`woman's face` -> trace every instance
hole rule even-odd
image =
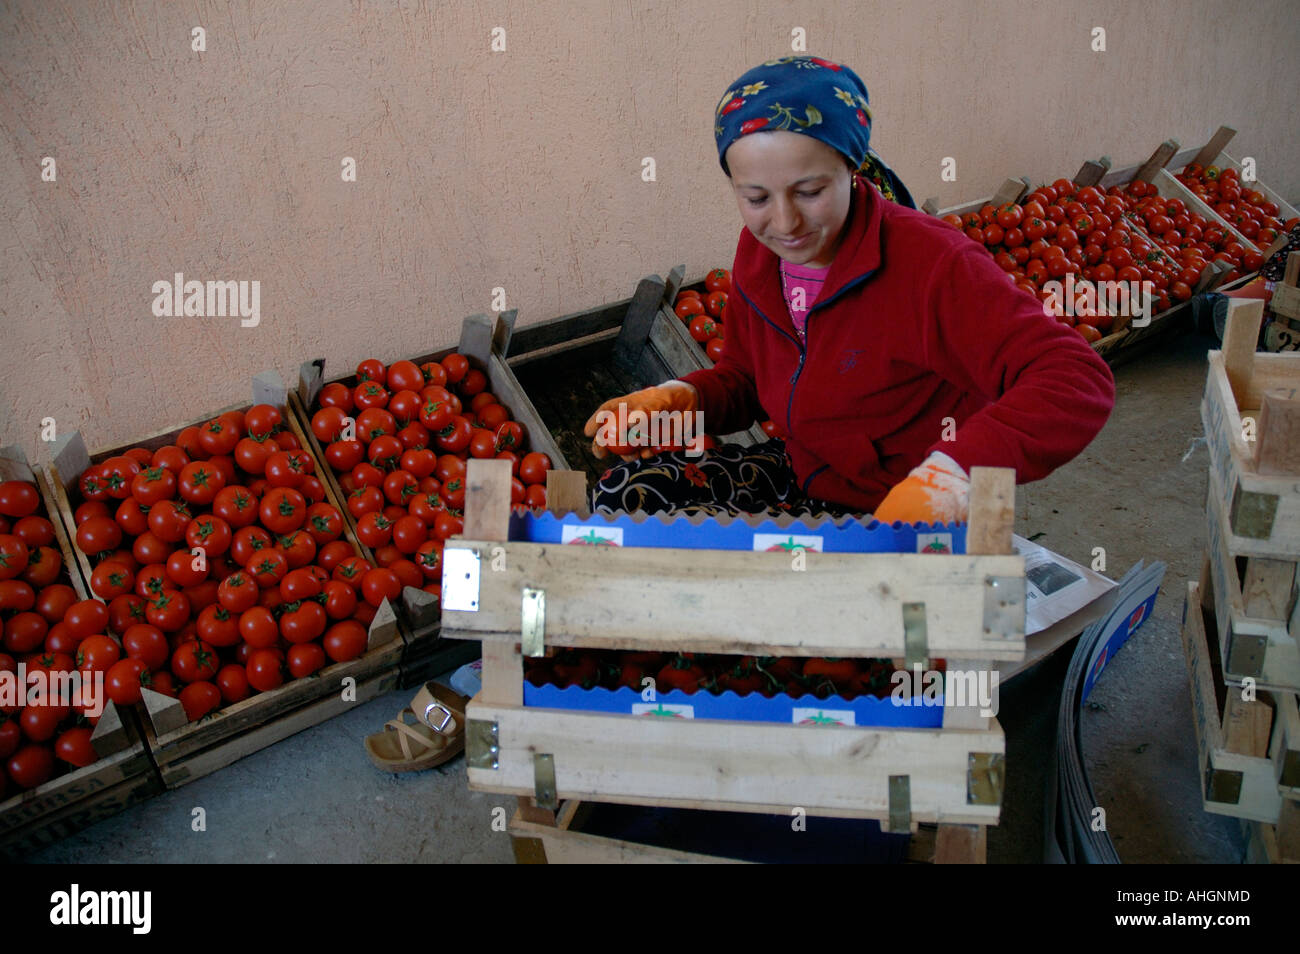
[[[762,244],[789,263],[814,267],[829,267],[842,238],[852,195],[851,175],[846,158],[826,144],[808,136],[781,130],[742,136],[727,149],[725,157],[731,176],[731,182],[744,224]]]

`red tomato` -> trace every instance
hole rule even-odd
[[[351,440],[334,441],[325,448],[324,453],[326,461],[335,472],[342,472],[349,471],[364,461],[365,447],[360,441]]]
[[[365,600],[372,605],[378,607],[386,597],[393,604],[401,594],[402,587],[399,577],[391,569],[378,568],[367,571],[363,576],[360,589]]]
[[[35,514],[40,507],[40,496],[35,484],[21,480],[6,480],[0,483],[0,514],[9,517],[20,518]]]
[[[107,517],[93,517],[77,528],[75,541],[79,549],[84,553],[91,556],[116,549],[122,543],[122,529],[114,520]],[[26,566],[26,546],[18,537],[9,537],[22,545],[14,559],[19,560]],[[3,566],[3,558],[5,551],[0,541],[0,566]],[[0,572],[0,579],[7,578]],[[1,542],[7,537],[0,537]]]
[[[245,666],[236,664],[227,664],[220,669],[215,678],[215,682],[225,703],[230,704],[241,701],[249,696],[250,690]]]
[[[287,534],[299,528],[306,518],[306,501],[302,494],[291,487],[273,487],[262,499],[259,509],[259,515],[262,525],[273,533],[280,535]]]
[[[242,486],[228,485],[218,492],[212,503],[212,515],[223,520],[235,531],[248,526],[255,522],[258,516],[258,501],[248,488]]]
[[[120,705],[133,705],[141,700],[140,689],[147,679],[149,671],[144,661],[129,657],[117,662],[107,670],[105,677],[105,689],[110,699]]]
[[[705,298],[705,303],[706,309],[711,316],[718,319],[722,319],[726,317],[726,311],[728,300],[728,294],[723,291],[716,291],[708,294]]]
[[[279,627],[270,610],[263,606],[256,606],[242,613],[239,620],[239,629],[244,640],[249,646],[259,649],[272,647],[279,641]]]
[[[169,581],[179,589],[196,586],[207,578],[208,570],[206,559],[191,554],[190,550],[180,549],[175,551],[169,556],[166,566],[166,573]]]
[[[129,569],[115,562],[103,562],[92,573],[90,584],[92,591],[101,598],[108,601],[132,592],[135,580],[134,573]]]
[[[342,581],[359,590],[364,576],[372,567],[367,561],[358,556],[351,556],[340,562],[334,569],[332,573],[332,579]]]
[[[62,557],[58,551],[47,545],[29,549],[28,564],[21,576],[22,580],[37,588],[53,584],[58,577],[62,566]]]
[[[284,684],[283,660],[278,653],[269,649],[260,649],[251,654],[246,666],[247,678],[250,685],[262,692],[272,691]]]
[[[387,367],[377,359],[370,358],[360,362],[356,370],[356,376],[359,382],[377,382],[383,386],[387,380]]]
[[[488,384],[487,376],[480,370],[475,368],[467,371],[464,377],[459,383],[460,393],[467,397],[476,396],[484,391]]]
[[[328,573],[332,573],[334,568],[343,560],[353,556],[352,546],[344,540],[335,540],[321,546],[317,554],[316,563]]]
[[[104,635],[93,635],[81,641],[78,647],[75,661],[78,668],[84,671],[104,673],[121,658],[121,650],[115,641]]]
[[[250,437],[257,439],[264,439],[282,427],[283,421],[283,416],[277,407],[267,404],[259,404],[250,407],[245,414],[244,427]]]
[[[524,456],[520,463],[519,478],[526,484],[544,484],[546,477],[546,472],[551,468],[551,462],[548,456],[539,452],[533,452]]]
[[[273,550],[284,557],[289,570],[303,567],[312,562],[316,555],[317,547],[314,538],[306,531],[298,530],[277,539]]]
[[[189,621],[191,608],[187,597],[177,590],[165,590],[146,606],[146,617],[150,624],[168,633],[178,632]]]
[[[288,650],[286,660],[289,671],[293,678],[303,678],[323,669],[327,661],[325,650],[320,645],[313,643],[305,643],[291,646]]]
[[[222,704],[222,693],[215,683],[204,680],[197,680],[184,687],[179,694],[179,699],[190,722],[195,722],[214,711]]]
[[[261,552],[248,563],[245,569],[258,586],[265,589],[277,586],[289,569],[286,557],[274,549],[270,549]]]
[[[36,744],[29,744],[20,749],[9,758],[6,764],[8,775],[15,785],[23,789],[32,789],[37,788],[52,777],[54,770],[54,757],[51,749],[47,746]]]
[[[457,454],[467,449],[471,438],[473,428],[468,418],[458,414],[453,416],[451,422],[441,429],[434,433],[435,444],[441,450],[448,453]]]
[[[443,542],[450,537],[463,532],[463,519],[460,511],[441,510],[436,514],[434,524],[432,528],[433,537]]]
[[[354,407],[351,390],[348,386],[338,382],[334,382],[324,385],[317,400],[321,406],[339,407],[345,414],[350,414]]]
[[[346,619],[352,615],[356,608],[357,598],[355,590],[346,583],[331,579],[324,584],[323,591],[325,598],[324,607],[327,617],[332,620]]]
[[[212,646],[200,640],[183,643],[176,648],[172,656],[171,669],[174,675],[183,682],[190,683],[201,680],[209,680],[216,675],[219,665],[219,661]]]
[[[206,606],[199,614],[196,623],[196,634],[200,640],[216,647],[229,647],[237,645],[242,639],[238,625],[238,614],[228,610],[220,604]]]
[[[357,620],[344,620],[333,625],[326,633],[323,640],[324,652],[335,662],[344,662],[358,658],[365,653],[367,642],[367,629]]]
[[[705,284],[707,291],[711,293],[719,291],[727,293],[731,292],[731,276],[729,270],[722,268],[715,268],[708,273],[705,278]]]
[[[445,370],[447,381],[453,384],[459,383],[465,376],[469,370],[469,363],[466,357],[458,353],[453,353],[442,359],[441,364]]]
[[[309,642],[321,636],[325,631],[328,621],[326,611],[318,602],[307,600],[299,603],[298,608],[284,613],[279,620],[280,635],[289,643],[296,644]]]
[[[104,603],[97,600],[86,599],[75,603],[68,608],[62,621],[75,636],[82,638],[105,632],[108,622],[108,610]]]

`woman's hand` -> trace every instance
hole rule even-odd
[[[929,523],[962,521],[968,519],[970,482],[966,473],[951,457],[936,451],[902,481],[891,489],[874,514],[875,519],[887,524],[900,521],[909,524],[921,521]]]
[[[693,386],[681,380],[672,380],[659,385],[606,401],[584,424],[584,435],[593,438],[592,451],[596,459],[602,459],[615,452],[625,461],[651,457],[658,452],[651,440],[652,435],[662,435],[673,430],[671,419],[653,416],[676,413],[680,416],[675,434],[694,434],[694,421],[687,421],[685,416],[697,412],[699,405],[698,394]],[[700,428],[699,437],[704,437]]]

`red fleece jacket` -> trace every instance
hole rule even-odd
[[[1044,314],[1038,302],[1013,286],[985,250],[937,218],[888,202],[864,182],[854,193],[848,230],[832,264],[820,299],[809,309],[806,346],[800,344],[781,293],[777,256],[743,229],[738,243],[727,310],[725,352],[715,366],[682,377],[697,389],[709,433],[733,433],[769,416],[783,433],[793,471],[807,496],[873,512],[889,490],[935,450],[945,452],[967,470],[977,465],[1014,467],[1020,484],[1042,478],[1077,455],[1101,430],[1114,404],[1114,381],[1108,366],[1076,332]]]

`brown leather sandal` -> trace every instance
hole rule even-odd
[[[431,682],[421,687],[410,705],[385,725],[385,730],[365,737],[365,748],[373,763],[382,770],[393,772],[416,771],[431,768],[449,761],[464,750],[465,709],[468,699],[439,684]]]

